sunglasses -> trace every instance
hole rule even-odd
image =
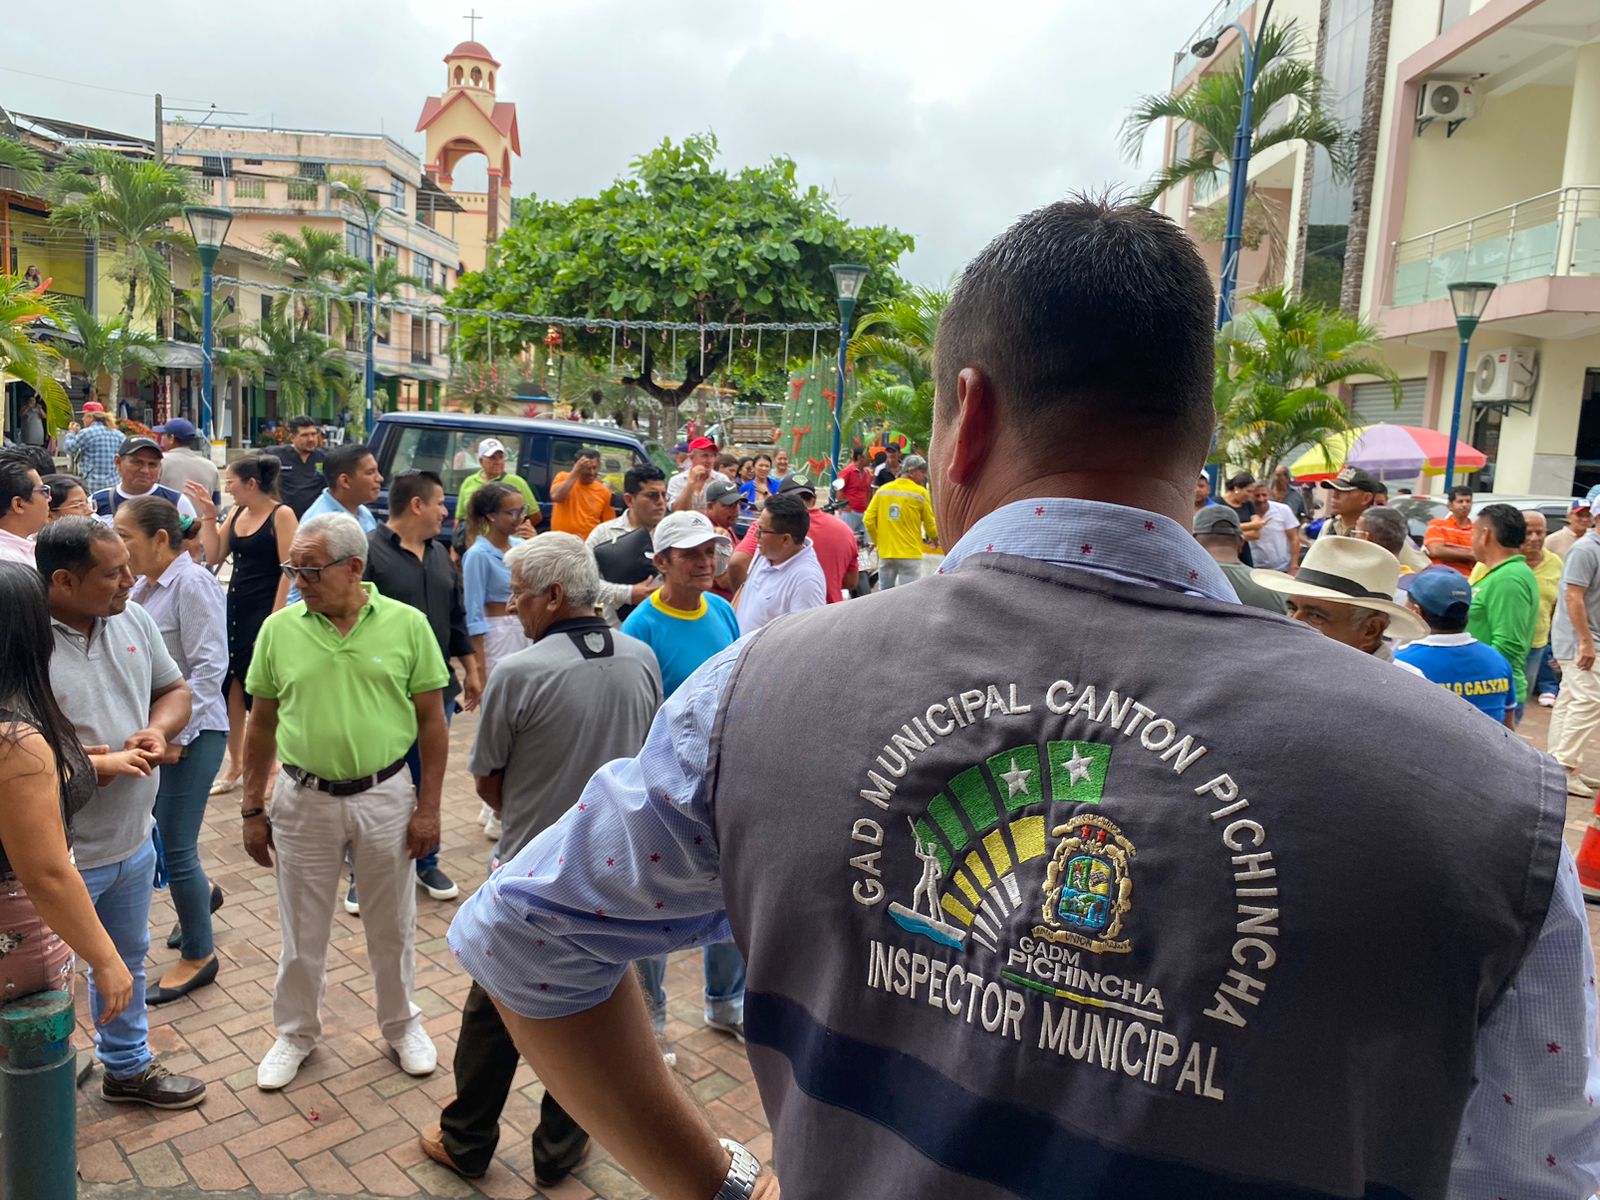
[[[334,566],[347,561],[353,556],[343,556],[321,566],[298,566],[287,562],[280,564],[280,571],[292,581],[298,578],[303,581],[313,583],[319,582],[323,571]]]

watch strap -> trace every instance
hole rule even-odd
[[[755,1183],[760,1171],[760,1163],[748,1149],[740,1143],[724,1138],[719,1140],[719,1144],[730,1153],[731,1159],[727,1175],[712,1200],[749,1200],[753,1193]]]

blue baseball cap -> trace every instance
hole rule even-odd
[[[1600,485],[1594,485],[1586,495],[1584,501],[1584,506],[1590,508],[1592,512],[1599,501],[1600,503]]]
[[[1458,620],[1465,617],[1470,609],[1472,597],[1472,589],[1466,577],[1452,567],[1436,566],[1399,578],[1398,587],[1408,593],[1415,605],[1429,615],[1448,621]]]
[[[154,432],[171,436],[180,441],[187,442],[193,441],[197,433],[195,425],[186,418],[175,417],[170,419],[162,425],[155,427]]]

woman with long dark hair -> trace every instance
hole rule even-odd
[[[221,584],[188,553],[199,537],[201,519],[182,516],[172,502],[148,495],[124,502],[113,523],[129,552],[130,566],[137,577],[131,596],[155,620],[167,648],[190,687],[193,703],[190,722],[169,744],[179,749],[179,759],[162,766],[154,810],[175,913],[181,958],[146,995],[149,1005],[166,1004],[214,981],[219,967],[214,952],[211,914],[222,904],[222,891],[209,882],[201,865],[197,843],[210,787],[220,768],[230,726],[222,687],[230,664],[225,620],[226,600]]]
[[[89,498],[90,494],[84,481],[77,475],[66,473],[53,473],[42,476],[42,483],[51,490],[48,521],[53,521],[66,517],[94,515],[94,510]]]
[[[773,461],[770,455],[762,453],[755,456],[752,462],[752,471],[749,479],[739,485],[744,504],[746,510],[759,510],[763,508],[768,497],[777,492],[777,485],[771,478]]]
[[[95,769],[56,702],[49,678],[49,663],[54,647],[46,588],[37,572],[19,564],[0,563],[0,702],[0,916],[0,1003],[40,991],[72,989],[74,951],[90,965],[102,1003],[98,1021],[105,1024],[122,1012],[132,998],[133,978],[104,928],[68,850],[71,819],[96,793]]]
[[[201,538],[208,564],[217,569],[230,554],[234,562],[227,593],[228,675],[224,687],[229,719],[228,768],[211,787],[210,794],[223,794],[238,787],[242,778],[244,728],[250,701],[243,688],[260,626],[270,614],[285,606],[291,582],[281,574],[280,564],[286,562],[298,523],[292,509],[278,501],[278,483],[283,464],[268,454],[252,454],[237,459],[226,468],[223,489],[235,502],[219,530],[216,507],[202,485],[190,482],[184,490],[201,518]]]

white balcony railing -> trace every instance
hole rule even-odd
[[[1393,244],[1393,305],[1397,307],[1448,298],[1448,284],[1465,279],[1505,284],[1538,277],[1600,274],[1600,184],[1559,189]]]

